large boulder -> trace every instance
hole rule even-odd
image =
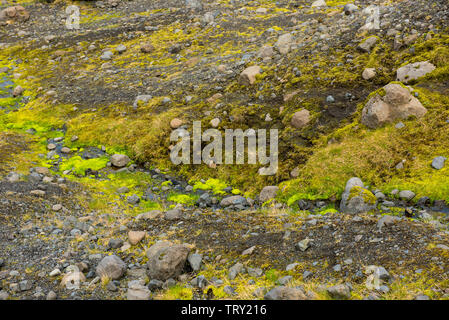
[[[421,102],[412,95],[409,89],[399,84],[391,83],[383,87],[383,94],[377,93],[368,101],[362,111],[362,123],[371,128],[376,128],[399,119],[406,119],[411,116],[421,117],[428,111],[421,103]]]
[[[373,193],[364,187],[363,182],[358,178],[354,177],[349,179],[346,185],[345,190],[342,195],[342,199],[340,205],[340,210],[345,213],[354,214],[362,213],[370,211],[376,209],[377,200]]]
[[[405,65],[397,70],[397,80],[406,83],[417,79],[424,76],[429,73],[433,71],[436,67],[431,63],[428,61],[423,61]]]
[[[178,276],[182,273],[191,249],[185,244],[176,244],[166,241],[162,241],[155,244],[149,248],[146,254],[148,258],[148,274],[150,278],[164,281],[170,278],[174,278]]]

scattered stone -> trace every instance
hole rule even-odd
[[[121,194],[125,194],[129,192],[130,191],[128,187],[124,186],[125,187],[121,187],[116,190],[117,192],[117,193]]]
[[[8,299],[9,298],[9,294],[5,291],[1,290],[0,293],[0,301],[4,301]]]
[[[111,162],[113,166],[120,168],[124,167],[130,162],[130,158],[126,155],[122,154],[115,154],[111,156]]]
[[[402,200],[408,201],[412,200],[415,196],[415,193],[409,190],[404,190],[399,192],[399,198]]]
[[[180,127],[184,123],[181,119],[175,118],[170,121],[170,126],[172,129],[176,129]]]
[[[262,203],[264,203],[275,198],[279,190],[279,187],[275,186],[265,186],[261,191],[259,195],[259,201]]]
[[[127,299],[128,300],[151,300],[152,298],[152,294],[150,290],[146,287],[139,281],[137,280],[133,280],[128,284]]]
[[[147,103],[154,98],[150,95],[138,95],[135,99],[133,103],[133,109],[137,109],[140,105],[143,105]]]
[[[346,299],[350,299],[351,297],[351,289],[348,285],[344,284],[337,284],[339,285],[332,286],[328,288],[327,287],[327,292],[333,299],[337,299],[341,300]]]
[[[295,128],[300,129],[306,126],[310,121],[310,113],[307,109],[303,109],[299,111],[294,113],[291,120],[291,125]]]
[[[14,6],[8,7],[0,11],[0,22],[7,21],[7,20],[20,22],[24,22],[30,19],[30,15],[29,13],[23,6],[19,5],[18,6]]]
[[[393,224],[400,220],[400,218],[395,216],[385,215],[378,220],[377,227],[379,231],[380,232],[384,226],[388,226]]]
[[[98,265],[96,269],[96,273],[100,278],[104,278],[112,280],[116,280],[121,278],[125,274],[127,267],[125,263],[116,255],[110,255],[112,256],[107,256],[102,259]]]
[[[447,159],[448,158],[441,156],[437,156],[439,157],[434,158],[431,165],[432,165],[433,168],[437,170],[441,170],[444,166]]]
[[[216,128],[216,126],[217,128],[220,122],[220,119],[216,118],[212,119],[210,122],[212,127]]]
[[[350,15],[357,11],[358,9],[358,7],[352,3],[350,3],[345,5],[343,10],[346,15]]]
[[[121,44],[117,46],[116,49],[117,53],[121,54],[125,52],[127,49],[127,47],[125,45]]]
[[[107,61],[112,59],[113,55],[114,55],[112,51],[109,50],[104,52],[103,53],[100,57],[101,60]]]
[[[12,93],[14,97],[16,97],[22,94],[24,90],[19,84],[18,86],[17,86],[13,89],[13,93]]]
[[[140,197],[134,194],[135,195],[128,196],[127,198],[127,202],[132,205],[137,205],[140,201]]]
[[[361,213],[368,212],[376,208],[377,200],[373,193],[364,187],[363,182],[358,178],[354,177],[349,179],[346,185],[345,190],[342,195],[342,199],[340,205],[340,210],[345,213],[353,214],[357,214]]]
[[[148,263],[148,273],[150,278],[164,281],[170,278],[174,278],[181,274],[185,266],[188,255],[190,251],[190,247],[184,244],[173,244],[167,241],[162,241],[155,244],[149,248],[146,254],[149,260]]]
[[[433,64],[428,61],[423,61],[405,65],[397,70],[397,80],[403,82],[403,83],[407,83],[411,81],[416,80],[422,77],[436,69],[436,68]]]
[[[233,196],[230,196],[225,198],[221,200],[220,205],[222,207],[228,207],[232,205],[246,205],[247,203],[246,199],[244,197],[237,195]]]
[[[229,270],[229,272],[228,276],[229,280],[234,280],[241,271],[242,273],[243,268],[243,264],[239,263],[234,264]]]
[[[362,74],[362,78],[365,80],[369,80],[375,77],[376,76],[376,72],[375,68],[365,68]]]
[[[240,74],[239,80],[242,84],[247,85],[252,85],[254,84],[256,80],[256,76],[260,74],[262,71],[262,69],[258,66],[251,66],[247,68]]]
[[[70,290],[78,290],[80,287],[81,283],[82,283],[86,281],[86,279],[83,273],[79,271],[79,269],[75,266],[70,266],[66,268],[66,272],[67,272],[64,276],[61,281],[61,286],[66,288]]]
[[[227,294],[232,296],[238,294],[236,293],[234,288],[230,286],[225,286],[223,289],[223,291]]]
[[[167,220],[178,220],[182,218],[182,211],[178,209],[173,209],[166,212],[165,211],[164,218]]]
[[[358,49],[364,52],[370,52],[374,46],[375,46],[379,39],[375,36],[371,36],[363,41],[363,42],[359,44]]]
[[[413,299],[416,300],[431,300],[429,296],[421,294],[422,295],[418,295]]]
[[[53,291],[49,291],[46,297],[46,300],[56,300],[57,298],[57,294]]]
[[[288,283],[292,281],[293,277],[291,276],[285,276],[277,280],[277,283],[280,285],[284,286],[288,284]]]
[[[293,36],[291,33],[287,33],[280,36],[275,44],[275,47],[280,53],[285,55],[286,54],[290,51],[293,40]]]
[[[318,7],[323,7],[327,6],[326,1],[324,0],[317,0],[315,1],[311,4],[312,9],[313,8]]]
[[[299,289],[283,286],[279,286],[274,288],[265,294],[264,299],[267,300],[307,300],[307,298],[303,291]]]
[[[202,260],[203,256],[201,254],[193,253],[188,256],[188,261],[193,270],[194,271],[196,272],[200,270],[201,268]]]
[[[302,240],[296,244],[296,248],[304,252],[305,251],[309,248],[312,240],[307,238],[303,240]]]
[[[256,246],[253,246],[247,249],[242,252],[242,256],[251,255],[254,251],[256,248]]]
[[[146,232],[144,231],[129,231],[128,234],[128,238],[129,242],[131,245],[135,245],[137,244],[145,238],[146,234]]]

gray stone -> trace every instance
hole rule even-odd
[[[267,300],[307,300],[307,298],[303,291],[299,289],[295,288],[287,287],[283,286],[279,286],[272,289],[268,292],[265,294],[264,299]]]
[[[188,256],[188,261],[194,272],[195,271],[199,271],[201,267],[202,261],[202,256],[201,254],[193,253]]]
[[[101,278],[106,278],[111,280],[115,280],[121,278],[125,274],[127,267],[125,263],[116,255],[110,255],[112,256],[107,256],[102,259],[98,265],[96,269],[96,274]]]
[[[393,224],[400,220],[400,218],[395,216],[385,215],[378,220],[377,227],[379,231],[382,231],[382,229],[384,226],[388,226]]]
[[[111,162],[113,166],[121,168],[121,167],[125,167],[130,161],[130,159],[127,155],[121,154],[115,154],[111,156]]]
[[[349,179],[346,185],[345,190],[342,195],[342,199],[340,205],[340,210],[345,213],[354,214],[368,212],[376,208],[377,200],[375,196],[368,189],[364,188],[363,182],[358,178],[354,177],[354,178]]]
[[[339,285],[332,286],[328,288],[327,289],[327,293],[334,299],[342,300],[345,299],[349,299],[351,296],[351,290],[349,286],[345,284],[337,284]]]
[[[364,52],[370,52],[375,45],[378,41],[378,38],[375,36],[371,36],[363,41],[363,42],[359,44],[358,49]]]
[[[403,82],[403,83],[407,83],[413,80],[416,80],[422,77],[431,72],[436,68],[433,64],[428,61],[423,61],[405,65],[397,70],[397,80]]]
[[[296,244],[296,248],[304,252],[305,251],[310,247],[311,239],[306,238],[306,239],[300,241]]]
[[[399,198],[403,200],[408,201],[412,200],[415,196],[415,193],[409,190],[404,190],[399,192]]]
[[[350,3],[345,5],[343,11],[344,11],[346,15],[350,15],[357,11],[358,9],[358,7],[352,3]]]
[[[235,295],[238,293],[236,293],[234,288],[230,286],[225,286],[223,289],[224,292],[229,295]]]
[[[243,206],[247,205],[247,201],[246,200],[243,196],[236,195],[234,196],[230,196],[225,198],[221,200],[220,205],[222,207],[227,207],[233,205],[243,205]]]
[[[237,263],[229,269],[229,271],[228,276],[229,280],[234,280],[239,273],[242,272],[243,268],[243,264],[241,263]]]
[[[116,51],[120,54],[121,54],[127,50],[127,47],[125,45],[121,44],[116,47]]]
[[[148,285],[149,290],[153,291],[158,290],[162,288],[164,283],[163,282],[163,281],[156,279],[151,279]]]
[[[437,156],[439,157],[434,158],[432,162],[432,167],[437,170],[439,170],[443,168],[447,159],[448,158],[446,158],[442,156]]]
[[[291,276],[285,276],[277,280],[277,283],[280,285],[284,286],[288,284],[288,283],[292,281],[293,277]]]
[[[135,205],[139,203],[140,201],[140,197],[134,194],[135,195],[128,196],[127,198],[127,202],[130,204]]]
[[[3,301],[8,299],[9,298],[9,294],[5,291],[1,290],[3,291],[0,291],[0,301]]]
[[[137,109],[139,106],[139,104],[145,104],[153,98],[153,96],[149,95],[138,95],[135,99],[133,105],[133,109]]]
[[[151,291],[140,282],[135,280],[136,281],[131,281],[128,286],[127,296],[127,300],[151,300],[152,296]]]
[[[290,51],[292,43],[293,43],[293,36],[291,33],[287,33],[280,36],[275,44],[275,48],[282,54],[286,54]]]
[[[184,244],[173,244],[167,241],[160,241],[149,248],[146,254],[148,258],[148,273],[150,278],[164,281],[170,278],[175,278],[181,274],[184,268],[191,248]]]
[[[261,203],[264,203],[270,200],[275,198],[279,189],[279,187],[275,186],[265,186],[261,191],[259,195],[259,199]]]
[[[177,209],[173,209],[166,212],[165,211],[164,218],[167,220],[177,220],[181,219],[182,215],[182,214],[181,210]]]

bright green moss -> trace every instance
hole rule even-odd
[[[356,197],[363,197],[365,203],[374,204],[375,204],[377,200],[375,196],[368,190],[359,186],[355,186],[351,188],[350,193],[348,199],[348,201],[353,198]]]
[[[199,197],[198,195],[194,195],[178,194],[172,194],[167,197],[168,202],[169,201],[176,202],[176,203],[188,205],[190,206],[194,205]]]
[[[109,162],[109,158],[105,157],[96,158],[92,159],[83,159],[79,156],[74,156],[65,161],[61,163],[60,167],[60,171],[71,170],[74,174],[79,175],[85,175],[86,170],[89,169],[96,171],[100,170],[106,167],[107,163]]]
[[[196,182],[193,187],[193,190],[199,190],[197,189],[204,190],[210,190],[215,194],[222,194],[226,193],[223,190],[227,187],[226,183],[218,179],[216,179],[210,178],[212,179],[208,179],[205,183],[200,182]]]

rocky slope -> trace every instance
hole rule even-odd
[[[44,2],[2,0],[0,10],[0,299],[447,299],[449,294],[448,167],[449,107],[449,6],[447,1],[228,1],[164,0]],[[279,129],[279,170],[275,176],[259,176],[260,165],[175,165],[170,162],[170,132],[179,126],[190,130],[194,121],[200,120],[204,128]],[[80,11],[80,30],[66,29],[66,6],[77,5]],[[379,29],[366,22],[373,4],[379,7]]]

